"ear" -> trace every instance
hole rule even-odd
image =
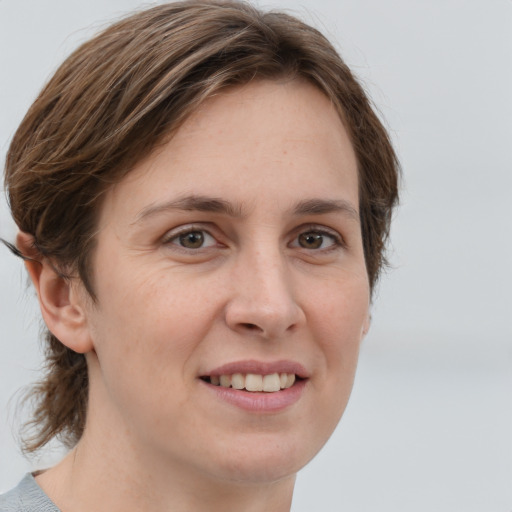
[[[368,311],[365,318],[362,329],[362,338],[364,338],[367,334],[369,330],[371,323],[371,315],[369,311]]]
[[[42,316],[49,330],[56,338],[73,351],[80,353],[84,353],[94,350],[88,327],[84,297],[85,291],[81,291],[77,280],[64,278],[57,270],[48,258],[42,257],[34,246],[32,235],[20,231],[17,236],[16,243],[18,248],[26,258],[25,265],[32,282],[36,290]]]

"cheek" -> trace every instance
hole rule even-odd
[[[90,323],[94,326],[93,341],[105,384],[116,394],[126,394],[123,400],[127,400],[130,393],[141,397],[148,396],[158,402],[158,395],[173,389],[177,391],[191,371],[189,363],[209,329],[214,315],[214,304],[194,287],[189,286],[182,280],[161,273],[158,278],[139,272],[138,276],[131,273],[131,279],[127,281],[112,275],[109,280],[116,281],[116,286],[111,286],[107,280],[98,293],[99,304],[94,312]]]
[[[131,338],[136,337],[141,342],[145,339],[168,344],[170,337],[177,346],[186,341],[183,338],[189,328],[200,328],[201,324],[197,321],[200,314],[206,315],[213,305],[205,291],[209,289],[207,283],[201,287],[195,286],[186,274],[182,275],[172,269],[146,268],[133,261],[130,265],[125,265],[125,272],[122,266],[112,270],[103,280],[103,285],[98,295],[101,318],[95,320],[111,330],[110,336],[118,337],[120,332],[129,333]]]
[[[96,342],[97,365],[94,375],[94,384],[99,392],[95,394],[102,404],[106,403],[111,410],[106,417],[113,413],[115,419],[110,423],[126,425],[133,435],[151,443],[151,436],[166,426],[178,424],[187,405],[190,389],[186,386],[187,378],[191,374],[189,362],[197,346],[201,327],[195,320],[193,312],[184,312],[183,305],[172,300],[164,301],[159,291],[164,291],[157,286],[150,294],[141,292],[124,300],[120,311],[111,304],[105,313],[109,318],[102,317],[99,323]],[[148,282],[148,288],[154,283]],[[91,385],[93,376],[91,372]]]
[[[347,276],[351,278],[332,280],[327,286],[320,288],[316,294],[310,294],[310,300],[314,312],[311,316],[310,322],[314,324],[313,328],[322,332],[321,341],[326,351],[342,353],[353,346],[358,347],[362,336],[369,310],[369,295],[368,282],[365,274]]]
[[[322,364],[318,365],[325,377],[317,380],[318,394],[321,399],[318,404],[318,413],[329,417],[330,428],[334,428],[345,408],[352,389],[359,353],[360,344],[363,336],[363,330],[368,314],[369,295],[366,277],[361,274],[361,278],[347,280],[330,285],[322,294],[312,298],[315,304],[315,315],[311,315],[309,320],[310,328],[315,335],[322,357]]]

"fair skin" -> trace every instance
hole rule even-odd
[[[92,280],[98,302],[93,303],[77,279],[66,282],[56,276],[51,265],[28,263],[47,325],[60,340],[74,350],[86,354],[90,377],[89,411],[83,438],[61,463],[37,476],[38,483],[62,510],[70,512],[97,511],[289,511],[296,472],[316,454],[330,436],[346,406],[352,386],[360,343],[368,327],[369,291],[358,216],[357,165],[351,143],[335,109],[323,94],[308,83],[263,81],[230,90],[207,101],[166,144],[135,166],[132,172],[106,194],[99,221]],[[261,375],[276,373],[295,374],[295,384],[276,391],[235,390],[214,384],[219,374],[231,379],[234,373]],[[28,242],[20,235],[20,247]]]

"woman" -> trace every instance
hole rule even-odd
[[[397,162],[387,135],[354,77],[321,33],[285,14],[261,12],[243,2],[194,1],[162,5],[123,19],[88,42],[68,58],[35,101],[15,135],[7,156],[6,181],[13,216],[20,230],[14,250],[25,259],[48,330],[48,374],[34,391],[39,403],[32,422],[38,433],[26,442],[31,453],[59,435],[71,450],[56,467],[28,476],[0,501],[1,510],[248,510],[289,511],[296,474],[325,444],[345,409],[353,381],[360,342],[368,330],[370,297],[381,267],[392,209],[397,199]]]

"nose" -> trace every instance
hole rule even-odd
[[[225,315],[226,323],[232,330],[245,335],[252,335],[267,339],[279,339],[295,331],[305,320],[304,311],[297,301],[296,292],[297,287],[291,272],[282,256],[278,252],[266,254],[260,251],[238,263],[231,277],[231,296],[226,306]]]

